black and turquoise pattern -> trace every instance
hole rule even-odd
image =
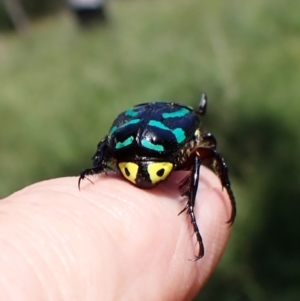
[[[180,147],[185,143],[193,138],[195,128],[199,126],[200,121],[197,115],[193,111],[191,107],[171,103],[161,102],[153,102],[136,106],[127,110],[119,115],[113,124],[109,132],[108,141],[112,148],[117,150],[121,150],[134,147],[136,152],[142,149],[149,152],[166,153]]]

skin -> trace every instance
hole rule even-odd
[[[218,179],[211,171],[202,167],[195,212],[205,246],[205,256],[197,262],[191,262],[198,250],[189,217],[185,213],[177,216],[186,203],[181,201],[177,188],[179,182],[184,176],[184,172],[173,173],[167,181],[151,190],[140,190],[116,175],[91,177],[93,184],[86,180],[82,181],[80,192],[77,187],[78,178],[74,177],[55,179],[34,184],[0,201],[0,295],[2,300],[34,301],[47,300],[64,301],[91,300],[191,300],[199,291],[213,271],[223,252],[230,233],[230,228],[226,223],[230,216],[231,208],[226,192],[222,190]]]

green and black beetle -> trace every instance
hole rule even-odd
[[[118,168],[124,178],[136,186],[143,189],[151,189],[167,178],[173,171],[186,170],[191,172],[180,183],[179,188],[180,194],[188,199],[185,207],[179,214],[185,211],[189,214],[199,245],[199,251],[194,260],[200,259],[204,254],[204,247],[194,213],[194,209],[199,179],[199,172],[201,164],[209,165],[219,178],[222,185],[228,193],[232,207],[231,216],[228,222],[232,226],[236,215],[236,206],[228,175],[227,165],[216,149],[216,140],[211,133],[202,133],[200,129],[200,116],[205,114],[207,103],[207,96],[202,93],[198,110],[194,111],[192,107],[170,102],[153,102],[145,103],[135,106],[120,114],[113,123],[107,136],[102,139],[98,145],[96,153],[93,158],[93,167],[83,170],[80,174],[78,185],[87,175],[106,173],[112,166]]]

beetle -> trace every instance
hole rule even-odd
[[[203,93],[200,99],[198,110],[194,111],[192,107],[172,102],[152,102],[139,104],[118,115],[111,127],[108,134],[98,144],[96,153],[93,157],[93,167],[85,169],[80,173],[78,184],[79,190],[81,181],[90,175],[105,173],[109,170],[119,170],[123,177],[137,187],[144,189],[149,189],[166,180],[173,171],[184,170],[189,171],[188,175],[183,179],[179,185],[180,194],[187,199],[186,205],[178,215],[186,211],[190,217],[199,247],[199,251],[192,261],[196,261],[204,256],[204,246],[194,212],[195,201],[198,187],[200,167],[203,164],[208,165],[218,177],[223,188],[227,191],[231,204],[231,216],[227,223],[233,224],[236,214],[236,205],[228,174],[228,169],[224,159],[217,151],[217,141],[211,133],[202,133],[200,129],[200,116],[205,114],[207,106],[207,95]]]

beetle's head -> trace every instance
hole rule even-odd
[[[158,184],[166,179],[170,174],[174,167],[173,163],[169,162],[150,161],[146,161],[140,160],[141,161],[129,162],[119,162],[118,166],[122,174],[127,180],[131,182],[138,187],[145,189],[149,189],[154,187]]]

